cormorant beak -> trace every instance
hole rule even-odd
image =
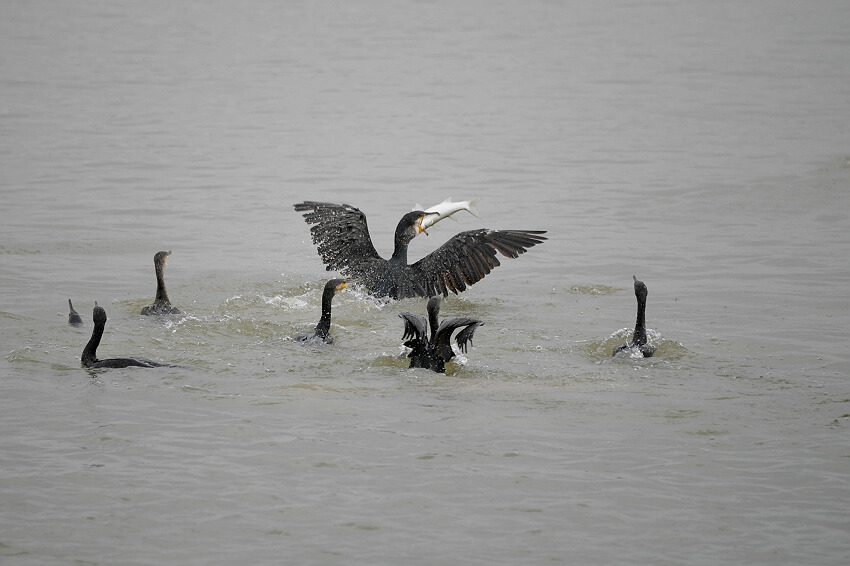
[[[432,215],[439,215],[439,212],[424,212],[417,221],[416,225],[417,231],[417,235],[424,232],[428,236],[426,229],[423,225],[423,221],[427,216]]]

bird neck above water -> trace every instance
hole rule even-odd
[[[82,363],[87,366],[98,361],[96,354],[96,352],[104,332],[105,324],[101,324],[95,323],[91,338],[84,348],[81,358]]]

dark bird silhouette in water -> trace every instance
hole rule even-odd
[[[68,299],[69,309],[68,324],[77,327],[83,325],[83,320],[81,316],[74,308],[70,299]]]
[[[428,322],[420,315],[406,311],[398,314],[405,322],[403,339],[406,347],[411,348],[410,359],[410,368],[427,368],[438,373],[445,373],[445,363],[452,359],[455,355],[451,345],[452,332],[460,328],[464,329],[456,335],[456,340],[459,350],[465,353],[467,349],[467,344],[471,344],[475,330],[484,323],[471,317],[456,317],[445,319],[440,323],[438,319],[442,297],[434,296],[427,303]],[[430,336],[427,332],[430,323]]]
[[[637,300],[637,315],[635,327],[631,342],[617,346],[614,350],[612,355],[615,355],[624,350],[634,348],[638,348],[645,358],[652,357],[655,351],[655,347],[648,343],[645,321],[645,313],[648,290],[646,286],[643,282],[638,280],[633,275],[634,285],[634,289]]]
[[[164,279],[164,271],[166,267],[168,257],[173,252],[169,251],[159,251],[154,256],[154,264],[157,283],[157,287],[154,304],[144,307],[141,311],[141,315],[155,315],[180,314],[180,310],[171,305],[167,292]]]
[[[478,282],[500,263],[496,253],[515,259],[529,248],[545,241],[544,231],[526,231],[478,229],[459,233],[434,251],[413,264],[408,264],[408,245],[413,238],[425,230],[429,223],[422,220],[430,214],[423,211],[409,212],[402,217],[395,230],[393,254],[389,260],[382,258],[376,250],[370,236],[365,215],[358,209],[346,204],[336,204],[310,201],[296,204],[295,210],[303,213],[306,222],[311,225],[312,240],[328,271],[339,271],[344,275],[357,278],[373,296],[397,299],[438,295],[447,296],[449,292],[460,293],[468,286]]]
[[[131,357],[111,358],[100,360],[97,357],[97,350],[104,332],[107,316],[105,310],[96,304],[93,310],[93,316],[94,328],[90,339],[82,352],[81,361],[82,366],[88,368],[113,368],[142,367],[147,368],[165,366],[169,364],[163,364],[145,358],[137,357]]]
[[[329,333],[331,321],[331,317],[332,301],[335,295],[347,286],[347,281],[343,279],[333,279],[328,281],[325,285],[322,296],[322,310],[320,319],[313,332],[299,334],[295,337],[295,341],[304,342],[320,341],[329,344],[333,344],[333,338]]]

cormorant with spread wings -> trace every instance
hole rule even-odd
[[[295,211],[304,212],[304,218],[311,227],[312,240],[328,270],[340,271],[343,275],[358,278],[371,294],[379,297],[388,296],[394,299],[440,295],[447,296],[449,292],[458,293],[485,277],[492,269],[501,264],[495,252],[514,259],[531,247],[545,241],[544,231],[525,231],[478,229],[459,233],[433,252],[412,264],[408,264],[407,254],[409,242],[425,229],[423,219],[430,214],[420,210],[406,213],[396,226],[393,256],[388,260],[381,257],[372,243],[365,216],[360,210],[350,205],[307,201],[295,205]]]
[[[420,315],[406,311],[398,314],[405,322],[403,341],[405,346],[411,348],[410,357],[410,368],[426,368],[439,373],[445,373],[445,363],[455,357],[451,344],[452,335],[455,330],[463,328],[456,336],[456,341],[460,351],[465,353],[473,337],[476,329],[483,324],[480,320],[468,317],[452,317],[439,322],[439,314],[442,297],[436,296],[430,298],[427,304],[428,321]],[[426,334],[430,323],[430,337]]]

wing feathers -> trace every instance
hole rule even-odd
[[[466,353],[467,349],[467,343],[472,344],[472,339],[476,329],[485,323],[478,321],[476,321],[457,334],[456,341],[461,352]]]
[[[427,288],[429,293],[448,295],[448,292],[459,293],[486,276],[494,268],[500,265],[496,252],[510,258],[516,258],[528,249],[546,240],[542,231],[505,231],[481,229],[457,234],[436,250],[411,266],[416,277],[428,281]]]
[[[417,340],[423,339],[427,334],[427,321],[420,315],[406,311],[399,313],[399,317],[403,319],[405,323],[404,334],[402,339],[405,340],[409,338],[413,338]]]
[[[471,340],[476,328],[484,323],[476,319],[468,317],[454,317],[443,320],[440,324],[434,338],[434,344],[435,350],[445,363],[449,361],[454,355],[450,345],[451,335],[456,329],[466,327],[457,335],[456,340],[460,349],[465,352],[467,347],[467,342]]]
[[[381,259],[371,240],[365,215],[358,209],[349,205],[307,201],[295,205],[295,210],[303,213],[305,221],[309,224],[313,243],[317,245],[317,251],[329,270],[337,270],[347,274],[358,275],[361,270],[357,267],[364,262],[373,262]]]
[[[339,271],[345,275],[360,278],[363,285],[379,296],[387,294],[394,298],[421,296],[457,294],[479,281],[500,264],[498,254],[515,259],[530,248],[546,241],[545,231],[527,231],[479,229],[459,233],[433,252],[412,265],[392,266],[377,253],[370,236],[365,216],[360,210],[349,205],[307,201],[295,205],[295,211],[302,212],[306,222],[311,225],[311,238],[328,271]]]

